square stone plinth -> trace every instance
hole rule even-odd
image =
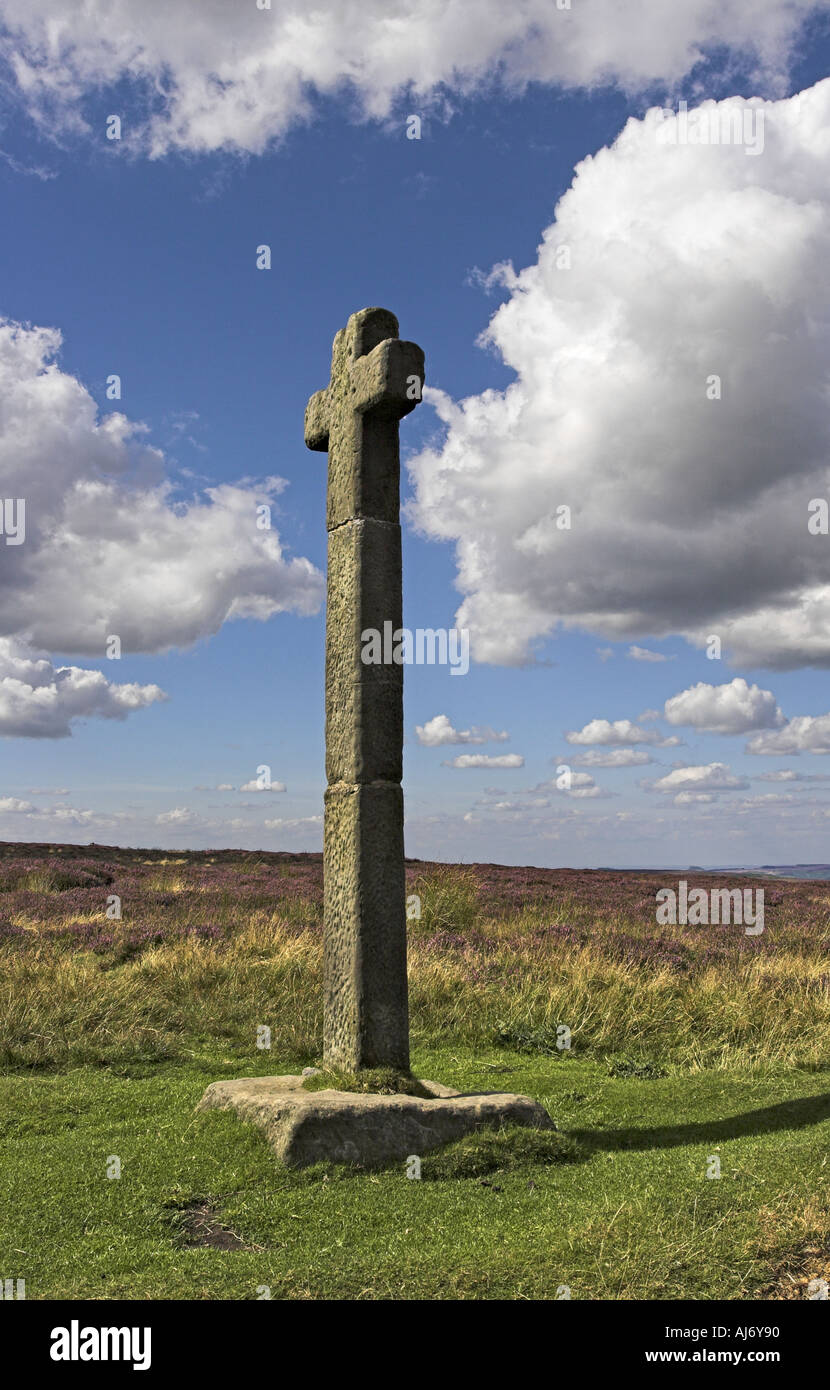
[[[463,1094],[434,1082],[421,1081],[420,1085],[432,1093],[430,1099],[402,1094],[386,1095],[303,1089],[303,1076],[271,1076],[219,1081],[208,1086],[196,1110],[233,1110],[240,1118],[261,1128],[279,1160],[287,1166],[302,1167],[321,1161],[377,1166],[418,1156],[480,1129],[512,1124],[541,1129],[555,1128],[545,1108],[529,1097],[507,1093]]]

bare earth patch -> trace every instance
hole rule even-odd
[[[176,1243],[183,1248],[198,1248],[207,1247],[227,1251],[255,1252],[265,1248],[245,1243],[240,1236],[218,1218],[215,1213],[215,1203],[210,1199],[198,1199],[183,1207],[175,1209],[169,1217]]]
[[[756,1295],[759,1299],[777,1301],[800,1301],[827,1297],[830,1292],[830,1248],[808,1246],[781,1264],[774,1274],[773,1280]]]

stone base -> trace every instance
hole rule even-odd
[[[419,1083],[433,1094],[431,1100],[402,1094],[382,1095],[330,1090],[304,1090],[304,1076],[288,1075],[217,1081],[207,1088],[196,1110],[231,1109],[243,1120],[260,1126],[281,1163],[298,1168],[322,1161],[376,1166],[423,1154],[481,1128],[497,1128],[504,1124],[515,1124],[540,1129],[556,1128],[544,1108],[530,1097],[506,1093],[463,1094],[431,1081]]]

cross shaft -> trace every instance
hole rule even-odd
[[[403,717],[403,666],[365,664],[361,659],[361,634],[368,628],[382,633],[388,620],[396,631],[402,624],[399,420],[419,404],[424,374],[424,355],[416,344],[399,340],[397,319],[388,311],[373,307],[352,315],[334,339],[330,384],[311,397],[305,413],[305,442],[309,448],[329,453],[327,501],[328,557],[326,639],[326,790],[324,828],[324,932],[325,978],[324,1061],[347,1070],[386,1066],[409,1068],[402,773]]]

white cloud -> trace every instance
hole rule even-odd
[[[449,761],[444,761],[443,766],[459,769],[484,768],[519,768],[524,766],[524,757],[518,754],[498,755],[472,754],[462,754]]]
[[[749,754],[766,755],[797,755],[803,752],[818,754],[830,754],[830,713],[819,716],[798,716],[787,721],[782,728],[759,733],[749,740],[746,750]]]
[[[94,824],[105,826],[115,824],[121,817],[116,815],[108,816],[99,815],[90,810],[67,806],[37,807],[30,802],[11,797],[0,797],[0,814],[22,815],[27,820],[37,822],[53,822],[59,826],[73,825],[78,826],[87,826]]]
[[[577,799],[597,797],[603,795],[602,790],[595,782],[591,775],[579,772],[571,775],[570,786],[564,789],[569,796]]]
[[[676,806],[682,806],[702,804],[710,804],[716,801],[716,797],[711,793],[698,793],[685,791],[678,793],[674,798],[672,803]]]
[[[790,783],[821,782],[830,780],[830,774],[826,773],[812,774],[807,774],[788,769],[781,770],[759,774],[755,780],[771,783]]]
[[[648,752],[628,747],[621,747],[604,752],[598,749],[594,749],[586,753],[575,756],[572,760],[575,765],[584,767],[607,768],[615,768],[637,766],[649,764],[654,761]]]
[[[508,814],[514,815],[519,814],[525,814],[529,808],[529,803],[523,801],[506,800],[495,802],[490,802],[483,804],[481,809],[497,815]],[[547,800],[542,798],[530,803],[536,809],[544,808],[550,804]],[[466,813],[472,818],[473,813]]]
[[[498,732],[487,726],[473,726],[467,731],[457,731],[452,725],[447,715],[439,714],[429,720],[422,726],[416,726],[418,741],[421,745],[431,747],[456,744],[482,744],[488,742],[499,742],[508,741],[509,735],[506,731]]]
[[[604,790],[598,785],[590,774],[583,772],[574,772],[570,774],[569,785],[560,785],[560,778],[549,780],[529,789],[525,796],[525,805],[548,805],[549,801],[528,801],[528,797],[541,792],[555,792],[557,797],[568,796],[577,799],[601,797],[609,797],[616,794]]]
[[[543,237],[537,262],[517,275],[509,264],[500,268],[507,299],[495,313],[481,342],[495,349],[516,378],[509,386],[456,402],[435,388],[424,392],[446,428],[444,444],[423,450],[410,464],[417,493],[409,512],[427,536],[455,542],[462,602],[455,623],[469,629],[476,659],[517,665],[531,658],[535,643],[564,625],[616,640],[681,634],[700,647],[715,633],[733,659],[749,666],[830,665],[830,546],[807,531],[809,500],[829,495],[830,420],[827,409],[830,231],[830,78],[792,99],[767,104],[732,97],[720,108],[765,117],[763,155],[751,156],[744,145],[661,144],[657,114],[628,122],[614,145],[583,161]],[[553,521],[560,504],[571,506],[571,530],[558,529]],[[708,378],[721,378],[722,400],[707,399]],[[571,269],[561,269],[561,247],[570,249]]]
[[[266,819],[263,824],[270,829],[279,829],[285,831],[322,826],[324,818],[320,815],[301,818],[287,819]]]
[[[700,731],[726,735],[747,733],[753,730],[778,728],[785,723],[784,715],[778,706],[774,694],[754,684],[750,686],[744,678],[735,678],[732,682],[716,686],[700,682],[665,701],[664,718],[671,725],[689,725]]]
[[[93,824],[100,825],[112,825],[118,820],[117,816],[99,815],[90,810],[64,806],[58,806],[36,810],[31,819],[52,821],[61,824],[84,826]]]
[[[185,807],[177,807],[159,814],[155,818],[155,824],[173,826],[189,826],[197,823],[201,820],[193,811]]]
[[[781,806],[789,806],[796,804],[801,807],[818,803],[807,801],[801,797],[797,797],[792,794],[769,793],[742,799],[735,804],[735,809],[742,812],[770,809],[775,809]]]
[[[307,559],[286,559],[277,532],[256,527],[256,504],[275,500],[285,483],[270,478],[260,488],[223,484],[180,503],[163,475],[164,456],[142,442],[143,428],[117,412],[101,415],[84,385],[54,362],[62,337],[53,329],[25,327],[0,318],[0,471],[5,496],[26,499],[26,533],[23,545],[0,545],[0,585],[5,593],[0,633],[17,635],[42,647],[105,658],[107,637],[118,635],[124,652],[157,652],[194,643],[233,618],[265,618],[282,611],[316,613],[323,596],[323,577]]]
[[[636,91],[661,80],[673,86],[698,63],[705,49],[726,46],[769,92],[779,89],[804,17],[828,6],[825,0],[683,0],[666,20],[665,0],[574,0],[570,11],[560,9],[550,0],[463,0],[462,4],[439,0],[319,0],[311,7],[292,0],[271,0],[270,10],[218,0],[176,0],[175,5],[136,5],[134,0],[53,0],[44,8],[25,0],[1,0],[0,13],[6,29],[0,50],[10,81],[45,134],[86,133],[101,141],[100,116],[91,130],[83,98],[126,80],[131,86],[123,140],[157,156],[173,149],[201,152],[225,149],[259,153],[294,124],[312,116],[318,95],[350,95],[355,118],[386,117],[406,92],[407,109],[446,108],[454,95],[474,94],[496,78],[508,91],[521,91],[530,81],[591,88],[608,82]]]
[[[71,724],[78,719],[93,717],[123,720],[131,713],[168,697],[157,685],[115,684],[108,681],[102,672],[71,666],[54,666],[47,656],[36,652],[14,639],[0,637],[0,737],[62,738],[71,735]]]
[[[710,764],[677,768],[651,784],[651,790],[663,793],[693,792],[700,793],[745,789],[750,785],[747,779],[733,774],[728,765],[718,762]]]
[[[675,659],[674,658],[636,645],[630,645],[627,655],[630,658],[637,661],[651,663],[660,663]]]
[[[273,781],[267,786],[262,786],[255,780],[251,780],[242,785],[237,789],[241,792],[258,792],[265,791],[277,793],[281,793],[287,791],[286,784],[278,781]],[[218,788],[219,791],[224,788]]]
[[[648,744],[663,747],[677,746],[680,741],[675,735],[665,739],[658,731],[643,729],[630,720],[625,719],[612,721],[605,719],[594,719],[588,723],[579,731],[570,731],[566,733],[566,739],[570,744],[623,745]]]

